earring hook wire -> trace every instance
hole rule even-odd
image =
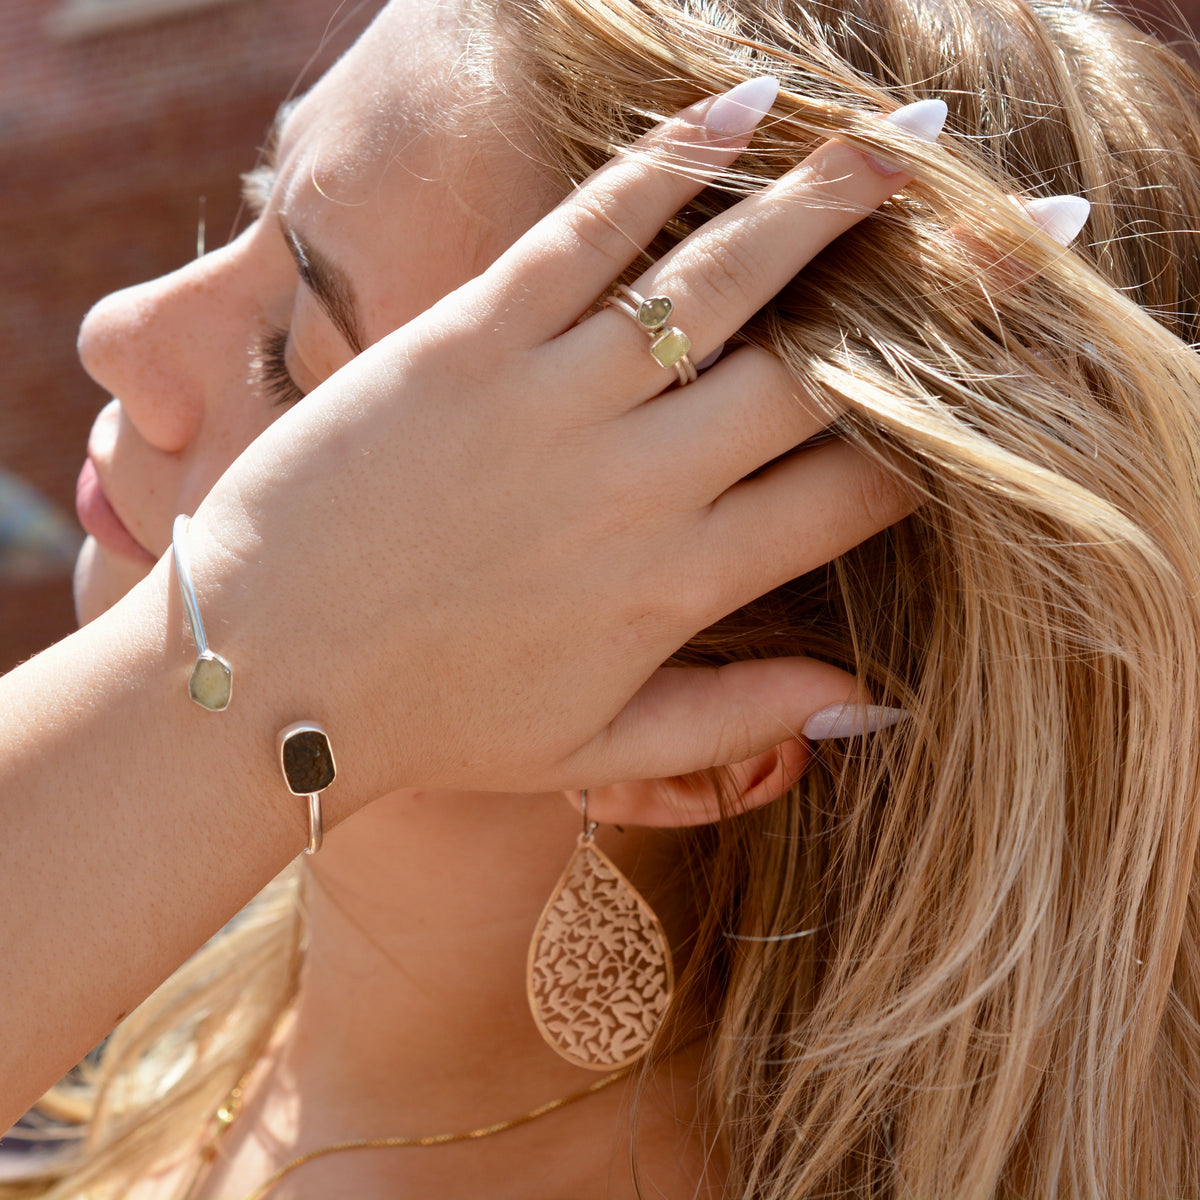
[[[587,812],[587,805],[588,789],[580,789],[580,800],[582,816],[582,840],[586,841],[591,838],[598,826],[598,822],[593,821],[589,823]]]

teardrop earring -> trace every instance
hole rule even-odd
[[[588,821],[586,789],[582,795],[583,827],[575,849],[535,928],[527,961],[527,996],[535,1023],[549,1045],[571,1063],[594,1070],[615,1070],[633,1063],[646,1052],[670,1000],[674,985],[672,956],[662,925],[643,897],[593,841],[597,823]]]

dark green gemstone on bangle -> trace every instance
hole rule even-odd
[[[323,791],[333,782],[336,774],[333,756],[328,738],[322,731],[311,728],[302,728],[288,734],[283,741],[281,748],[281,761],[285,780],[290,791],[298,795],[309,795]]]

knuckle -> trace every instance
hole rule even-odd
[[[461,288],[443,298],[435,307],[446,313],[446,324],[453,327],[472,328],[480,332],[503,336],[513,326],[520,337],[520,318],[535,297],[532,287],[524,277],[510,274],[501,276],[488,272],[485,276],[488,283],[487,287],[470,286]]]
[[[631,246],[636,244],[622,228],[619,219],[622,206],[617,196],[603,190],[594,190],[582,194],[571,202],[569,226],[573,237],[586,248],[604,257],[625,259]]]
[[[713,766],[726,766],[742,761],[752,752],[754,740],[750,723],[746,714],[741,709],[742,697],[730,691],[725,673],[718,672],[716,677],[720,686],[721,698],[727,714],[715,739],[715,745],[711,757]]]
[[[747,286],[748,281],[758,278],[761,268],[741,246],[738,242],[723,239],[706,248],[706,259],[704,267],[704,279],[717,304],[744,304],[749,298]]]
[[[700,566],[695,571],[681,572],[672,578],[671,585],[660,599],[668,606],[669,616],[682,627],[694,630],[704,628],[737,607],[736,595],[721,555],[710,548],[701,549],[701,544],[696,545]]]
[[[855,475],[854,499],[859,509],[873,528],[883,529],[903,516],[906,508],[903,499],[906,490],[899,477],[876,462],[866,462]]]
[[[658,615],[661,621],[672,628],[695,628],[698,614],[707,614],[712,602],[702,585],[686,578],[674,578],[668,584],[659,587],[655,597]]]

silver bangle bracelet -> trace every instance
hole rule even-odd
[[[210,649],[205,635],[192,579],[190,555],[187,537],[189,518],[181,514],[175,518],[172,530],[172,544],[174,564],[186,618],[198,655],[189,677],[188,689],[190,698],[199,706],[209,711],[219,712],[228,708],[232,694],[233,670],[228,660]]]
[[[308,804],[308,842],[304,852],[310,855],[320,850],[324,834],[321,794],[335,779],[336,769],[328,736],[320,726],[310,721],[299,721],[288,726],[278,733],[277,751],[286,786],[295,795],[306,797]],[[209,711],[224,711],[231,699],[233,670],[229,661],[209,648],[204,631],[192,577],[188,537],[189,517],[180,514],[173,523],[172,544],[175,569],[186,618],[198,655],[189,678],[188,695],[199,706]]]

